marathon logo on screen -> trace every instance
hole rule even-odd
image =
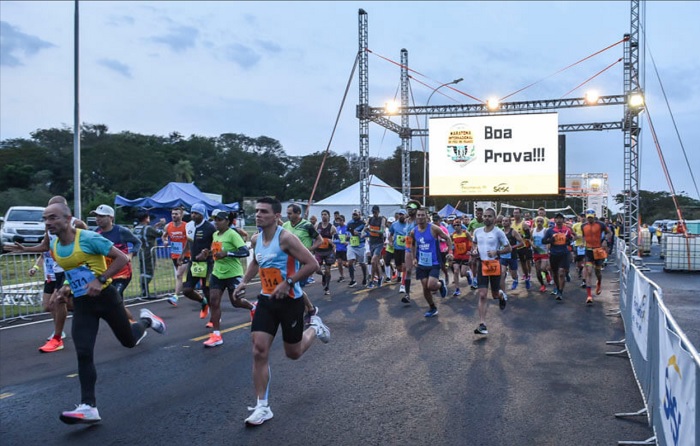
[[[491,163],[532,162],[545,162],[545,148],[541,147],[537,147],[530,150],[522,151],[497,151],[490,149],[484,150],[484,163]],[[513,135],[512,129],[507,128],[503,129],[484,126],[484,140],[491,140],[512,139]]]

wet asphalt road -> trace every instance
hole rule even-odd
[[[168,323],[167,335],[150,332],[138,348],[123,349],[103,322],[96,345],[97,403],[103,422],[93,426],[61,424],[57,415],[80,401],[76,358],[70,336],[63,351],[42,355],[36,350],[51,330],[48,321],[0,330],[0,443],[5,446],[20,445],[305,445],[611,445],[620,440],[643,440],[653,435],[644,418],[618,419],[614,413],[639,411],[644,405],[627,358],[604,355],[620,348],[604,342],[625,338],[620,318],[606,313],[618,307],[612,267],[604,272],[604,291],[593,306],[584,306],[585,292],[570,282],[563,302],[556,302],[551,295],[526,290],[521,282],[503,313],[493,300],[486,320],[490,333],[486,338],[472,333],[478,322],[475,293],[438,300],[439,316],[429,319],[422,317],[427,306],[414,282],[411,305],[400,304],[397,284],[370,291],[347,288],[347,283],[332,283],[332,296],[323,296],[319,281],[306,288],[333,336],[329,345],[317,341],[299,361],[285,359],[280,338],[275,341],[271,355],[272,380],[270,402],[275,418],[256,428],[245,428],[243,421],[255,399],[252,390],[249,315],[226,304],[223,312],[224,345],[210,350],[201,346],[207,334],[195,303],[181,300],[177,309],[162,301],[142,303]]]

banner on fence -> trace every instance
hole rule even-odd
[[[677,446],[694,444],[696,437],[696,409],[695,405],[696,391],[696,376],[695,363],[689,352],[683,348],[681,340],[667,323],[665,314],[661,312],[659,316],[659,324],[658,331],[660,335],[659,350],[659,398],[662,403],[658,408],[661,421],[663,425],[662,431],[665,439],[665,444]]]
[[[635,341],[644,360],[647,361],[647,357],[649,309],[649,304],[651,297],[651,286],[649,282],[643,278],[642,274],[635,274],[634,277],[631,318],[634,337]]]

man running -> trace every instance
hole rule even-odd
[[[482,212],[484,227],[475,228],[472,251],[472,257],[476,258],[477,274],[477,284],[479,300],[478,309],[480,324],[475,330],[475,334],[489,334],[485,322],[488,307],[487,294],[488,288],[491,288],[492,299],[499,299],[499,306],[502,311],[506,308],[507,297],[499,292],[501,275],[499,256],[511,252],[511,247],[505,234],[495,226],[495,220],[496,214],[494,208],[488,208]]]
[[[188,247],[186,248],[191,254],[192,261],[187,273],[187,278],[183,286],[183,295],[189,299],[196,301],[201,304],[200,314],[200,318],[203,319],[207,317],[209,313],[209,309],[208,300],[210,296],[210,289],[209,284],[213,263],[210,254],[210,248],[213,241],[213,235],[216,230],[214,226],[207,220],[207,212],[205,206],[200,203],[195,203],[191,208],[190,214],[193,227],[191,239],[188,239]],[[194,289],[199,282],[203,297]]]
[[[146,308],[141,309],[139,322],[130,323],[121,297],[115,287],[111,285],[111,277],[123,268],[129,261],[128,257],[108,240],[95,232],[72,228],[71,223],[71,211],[65,204],[52,204],[44,210],[43,217],[47,230],[58,237],[52,242],[51,250],[54,259],[64,269],[67,283],[59,290],[59,299],[64,301],[72,295],[74,306],[72,329],[72,335],[78,359],[78,372],[81,390],[81,403],[73,410],[62,412],[59,419],[68,424],[85,423],[89,424],[101,421],[96,405],[95,388],[97,377],[94,361],[94,348],[101,318],[106,321],[116,337],[124,347],[133,348],[143,336],[144,331],[149,327],[159,333],[164,333],[166,329],[165,323]],[[110,259],[108,267],[106,259]]]
[[[564,225],[564,217],[563,213],[559,212],[555,215],[555,227],[547,229],[542,242],[550,245],[549,255],[550,266],[555,284],[555,288],[552,294],[555,295],[556,300],[562,300],[563,296],[563,292],[570,264],[570,256],[569,247],[574,237],[573,232],[570,227]]]
[[[602,276],[601,269],[607,256],[606,253],[607,243],[606,236],[610,236],[611,232],[605,224],[596,218],[595,210],[589,209],[585,211],[586,221],[581,228],[586,245],[585,276],[587,296],[586,304],[592,304],[593,300],[591,290],[595,272],[596,284],[596,296],[602,293]]]
[[[154,276],[155,263],[152,250],[156,245],[156,240],[164,235],[163,231],[160,228],[166,224],[164,219],[159,220],[155,225],[155,227],[150,225],[150,213],[146,210],[141,210],[137,215],[138,223],[134,228],[134,235],[141,240],[141,249],[139,253],[141,274],[140,277],[141,292],[144,297],[150,298],[150,294],[149,285]]]
[[[330,212],[327,210],[322,210],[321,215],[321,221],[317,226],[316,230],[322,239],[322,243],[315,248],[315,258],[322,269],[322,282],[324,291],[324,295],[330,295],[331,267],[336,262],[334,238],[337,236],[337,230],[335,226],[330,223]]]
[[[511,290],[515,290],[518,285],[518,258],[516,253],[519,248],[525,244],[518,231],[517,231],[512,228],[512,219],[508,215],[502,218],[503,227],[503,231],[506,236],[511,247],[511,252],[502,254],[500,260],[502,272],[501,273],[500,294],[505,294],[506,284],[506,277],[509,270],[511,274],[512,282]]]
[[[452,260],[452,239],[436,225],[428,222],[427,210],[423,208],[417,211],[416,220],[416,226],[408,235],[412,247],[415,251],[417,261],[416,278],[421,281],[424,297],[429,305],[429,310],[423,315],[427,318],[436,316],[438,312],[431,293],[439,289],[441,297],[445,298],[447,291],[445,281],[439,278],[441,262],[439,243],[443,239],[448,245],[447,260]]]
[[[475,218],[470,221],[467,230],[472,238],[472,241],[474,238],[475,230],[485,226],[485,223],[483,217],[484,209],[481,207],[477,207],[475,210]],[[477,278],[477,264],[478,260],[476,256],[471,256],[471,263],[470,267],[472,272],[472,276]],[[472,281],[471,289],[475,291],[478,287],[476,283]],[[495,217],[494,222],[495,224]]]
[[[522,218],[520,207],[513,210],[513,220],[511,224],[512,228],[516,230],[520,235],[524,243],[516,251],[518,260],[523,273],[523,278],[527,290],[531,289],[531,264],[533,260],[532,250],[530,241],[531,237],[531,231],[529,223]],[[517,286],[517,282],[515,282],[515,286]]]
[[[546,292],[546,287],[547,277],[549,274],[549,253],[548,246],[543,243],[544,237],[548,228],[545,228],[544,223],[544,217],[538,216],[535,220],[536,225],[532,232],[533,248],[533,254],[537,278],[541,285],[539,292]]]
[[[368,285],[370,289],[382,287],[384,279],[384,272],[380,262],[382,249],[384,245],[384,229],[386,225],[386,218],[380,215],[380,207],[375,204],[372,208],[372,215],[368,219],[365,226],[365,230],[368,236],[370,253],[371,253],[371,264],[372,276]]]
[[[352,288],[356,286],[355,273],[355,264],[359,262],[363,278],[362,283],[363,287],[367,285],[367,266],[365,258],[365,242],[364,233],[365,223],[361,217],[360,209],[354,209],[352,213],[352,217],[347,226],[347,230],[349,235],[348,258],[348,268],[350,279],[348,287]]]
[[[585,288],[585,280],[583,280],[583,271],[585,260],[585,243],[581,229],[582,224],[585,220],[585,214],[581,213],[578,217],[577,222],[572,225],[572,230],[574,234],[573,251],[575,264],[577,269],[578,279],[582,281],[580,287]]]
[[[445,277],[445,283],[449,285],[449,276],[448,269],[449,263],[446,258],[448,250],[446,242],[440,242],[440,252],[439,254],[441,262],[441,270]],[[432,215],[432,223],[437,226],[449,237],[450,234],[448,229],[443,222],[439,214],[437,212]]]
[[[407,214],[406,210],[402,209],[397,212],[398,216],[397,220],[390,225],[388,238],[389,242],[393,247],[394,251],[393,258],[397,273],[397,282],[401,282],[403,279],[403,272],[405,261],[407,226],[406,218]]]
[[[176,279],[174,293],[168,298],[168,302],[176,307],[183,287],[183,279],[188,269],[190,260],[190,254],[187,249],[188,245],[187,241],[186,224],[183,220],[183,215],[184,211],[182,207],[178,207],[171,210],[171,215],[172,221],[167,224],[164,229],[163,240],[163,245],[170,248],[170,254],[174,269],[175,279]]]
[[[452,265],[453,273],[453,281],[455,288],[453,296],[460,296],[461,292],[459,286],[460,277],[468,277],[468,285],[472,284],[472,275],[470,267],[470,253],[472,245],[471,235],[465,231],[461,220],[458,218],[452,222],[453,232],[451,237],[453,242],[454,252]]]
[[[402,302],[406,304],[410,302],[410,295],[411,275],[414,267],[415,253],[414,249],[410,244],[412,240],[407,237],[406,242],[404,269],[403,279],[399,291],[400,294],[404,294],[401,299]],[[406,234],[408,234],[416,227],[416,217],[418,209],[421,207],[420,202],[416,200],[409,200],[406,205],[407,212],[406,225]]]
[[[249,282],[259,273],[262,289],[251,326],[253,359],[253,380],[257,401],[252,413],[244,422],[249,425],[259,425],[272,418],[273,414],[269,406],[270,369],[269,364],[269,351],[278,329],[281,325],[286,357],[297,360],[305,353],[317,336],[324,344],[330,341],[330,331],[317,315],[311,315],[309,327],[305,329],[303,320],[305,308],[299,283],[318,269],[318,264],[309,250],[290,232],[277,225],[281,212],[281,203],[273,198],[265,197],[258,200],[256,206],[256,225],[261,231],[252,238],[252,246],[255,254],[245,274],[243,281],[236,290],[236,295],[242,297]]]
[[[339,276],[337,282],[339,283],[345,281],[344,271],[344,267],[348,267],[347,262],[348,258],[347,255],[349,240],[349,233],[345,221],[345,216],[338,214],[335,220],[336,234],[333,241],[335,245],[336,258]]]
[[[208,340],[204,341],[204,347],[215,347],[223,344],[223,339],[220,332],[221,312],[221,299],[224,291],[228,291],[230,301],[234,307],[243,308],[253,311],[254,307],[250,302],[243,298],[236,296],[234,292],[243,275],[243,268],[239,259],[248,257],[249,251],[245,243],[239,233],[230,227],[233,219],[227,211],[215,209],[212,213],[216,230],[213,235],[210,253],[214,263],[210,281],[210,293],[209,304],[211,316],[210,318],[212,331]]]

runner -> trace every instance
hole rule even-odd
[[[472,274],[469,266],[470,260],[470,254],[472,242],[471,235],[464,230],[461,220],[458,218],[452,222],[453,232],[451,237],[453,241],[454,251],[454,259],[452,263],[453,275],[453,282],[455,286],[455,290],[453,296],[460,296],[461,292],[459,286],[460,277],[468,277],[468,286],[472,283]]]
[[[506,277],[509,269],[511,274],[512,282],[511,290],[515,290],[518,285],[518,258],[516,254],[518,249],[525,244],[523,240],[518,232],[512,228],[512,219],[508,215],[502,218],[503,227],[503,231],[506,236],[511,247],[511,252],[500,255],[501,273],[500,289],[499,294],[506,295],[505,291],[506,285]]]
[[[475,210],[475,218],[470,221],[467,230],[472,238],[473,241],[474,237],[475,231],[478,228],[484,227],[485,223],[483,217],[483,213],[484,211],[482,207],[477,207]],[[475,256],[471,256],[471,263],[470,267],[472,272],[472,277],[477,277],[477,266],[478,258]],[[478,287],[476,282],[472,279],[471,289],[475,291]]]
[[[334,241],[336,253],[336,258],[339,275],[337,282],[340,283],[345,280],[344,273],[344,267],[348,267],[347,260],[347,255],[349,240],[349,235],[347,227],[345,223],[345,217],[342,215],[338,215],[335,220],[336,234],[333,241]]]
[[[47,339],[46,343],[39,348],[39,352],[46,353],[58,351],[64,348],[63,338],[65,338],[64,328],[67,315],[67,310],[66,303],[60,303],[57,301],[58,291],[64,283],[64,270],[54,261],[50,251],[46,251],[38,257],[28,273],[30,277],[33,277],[37,271],[42,269],[40,262],[43,264],[44,284],[42,299],[42,304],[43,310],[51,314],[54,322],[54,331]]]
[[[436,316],[438,312],[431,293],[439,289],[441,297],[445,298],[447,291],[445,281],[439,278],[441,263],[439,241],[444,239],[448,245],[447,260],[452,260],[452,241],[447,234],[442,231],[439,226],[429,223],[427,209],[418,209],[416,217],[416,227],[407,235],[411,241],[410,245],[416,250],[417,265],[416,270],[416,278],[421,281],[424,297],[431,308],[423,315],[427,318]]]
[[[115,287],[111,285],[111,277],[125,266],[129,260],[127,256],[114,246],[111,242],[95,232],[72,228],[71,223],[71,211],[65,204],[52,204],[44,210],[43,217],[48,231],[57,236],[51,247],[52,254],[57,263],[64,269],[68,284],[64,285],[59,292],[59,299],[65,301],[72,294],[74,306],[72,329],[72,335],[78,359],[78,372],[81,390],[81,402],[74,410],[62,412],[60,420],[68,424],[85,423],[89,424],[101,421],[96,405],[95,388],[97,377],[94,361],[94,346],[99,327],[99,320],[104,319],[122,345],[129,348],[134,347],[147,328],[151,328],[159,333],[164,333],[166,329],[165,323],[146,308],[141,309],[139,322],[130,323],[124,308],[122,299]],[[107,257],[112,261],[107,267]]]
[[[403,272],[405,264],[406,252],[406,246],[407,224],[406,220],[407,214],[406,210],[402,209],[397,212],[399,218],[394,222],[392,223],[389,229],[388,242],[394,248],[393,258],[397,273],[396,283],[402,282],[404,276]]]
[[[314,215],[309,221],[302,218],[302,209],[300,205],[296,204],[290,204],[287,208],[287,213],[288,221],[283,223],[283,227],[298,237],[306,248],[313,254],[318,247],[323,243],[323,239],[318,233],[315,228],[316,223]],[[303,292],[303,299],[307,313],[306,319],[315,314],[319,309],[312,304],[306,292]],[[308,284],[313,283],[313,277],[308,277],[300,282],[300,287],[303,288]],[[317,272],[320,272],[320,267]]]
[[[543,243],[543,241],[547,228],[544,227],[544,217],[538,216],[535,221],[536,225],[532,233],[534,260],[537,278],[541,285],[539,292],[546,292],[546,279],[549,269],[549,259],[548,246]]]
[[[386,226],[383,228],[384,232],[384,245],[382,251],[382,260],[379,262],[383,263],[386,281],[388,282],[397,278],[397,275],[394,264],[394,256],[395,250],[393,245],[390,241],[389,233],[391,225],[396,221],[396,217],[389,217],[386,221]]]
[[[221,313],[221,299],[224,291],[228,291],[230,301],[235,308],[243,308],[253,311],[255,307],[247,300],[235,294],[235,290],[240,282],[244,272],[240,259],[249,257],[249,250],[239,233],[230,227],[233,219],[229,212],[222,210],[214,210],[212,214],[216,230],[213,235],[210,253],[214,261],[210,282],[210,296],[209,303],[211,315],[210,319],[212,331],[208,340],[202,344],[206,347],[214,347],[224,344],[220,331]]]
[[[256,225],[261,231],[252,237],[252,246],[255,254],[236,293],[237,297],[242,297],[249,282],[260,272],[262,290],[251,326],[253,353],[253,381],[257,399],[256,407],[248,408],[254,412],[244,421],[249,425],[259,425],[272,418],[273,414],[269,406],[269,391],[270,379],[269,356],[270,348],[279,327],[281,326],[286,356],[291,359],[298,359],[305,353],[317,336],[324,344],[330,341],[330,331],[316,314],[311,316],[308,328],[304,329],[303,321],[305,306],[301,298],[302,292],[299,282],[315,272],[319,266],[310,252],[299,240],[288,231],[276,225],[281,212],[281,203],[277,200],[267,196],[258,200],[256,206]]]
[[[574,236],[573,249],[575,265],[576,265],[578,275],[578,279],[582,281],[580,287],[585,288],[586,285],[583,276],[583,272],[585,261],[585,242],[581,228],[582,225],[585,220],[585,214],[581,213],[578,217],[578,221],[572,225],[572,229]]]
[[[407,305],[410,301],[410,294],[411,276],[414,266],[415,253],[410,245],[411,239],[407,237],[406,242],[405,257],[403,281],[398,293],[403,294],[401,301]],[[408,234],[416,227],[416,217],[418,209],[420,209],[420,203],[416,200],[409,200],[406,205],[408,215],[406,219],[406,234]]]
[[[196,301],[201,304],[200,317],[202,319],[207,317],[209,313],[209,309],[208,300],[210,296],[210,278],[213,265],[209,249],[213,241],[213,235],[216,230],[214,226],[207,220],[207,212],[205,206],[201,203],[197,203],[192,205],[190,213],[192,226],[192,234],[188,238],[188,246],[184,249],[190,252],[191,256],[191,264],[187,274],[187,278],[183,286],[183,295],[189,299]],[[203,296],[198,293],[195,288],[199,283]],[[209,321],[213,326],[213,320]]]
[[[330,223],[330,212],[327,210],[322,210],[321,215],[321,220],[316,229],[319,234],[322,238],[322,243],[315,249],[315,258],[322,269],[324,295],[330,295],[329,287],[331,279],[331,268],[336,261],[335,252],[335,243],[332,242],[337,236],[337,230],[335,226]]]
[[[521,247],[517,249],[517,255],[522,270],[524,283],[528,291],[531,287],[531,264],[533,260],[533,257],[531,245],[531,231],[529,223],[522,219],[521,209],[516,207],[513,211],[513,220],[511,224],[512,228],[516,230],[520,235],[524,243]]]
[[[182,221],[184,211],[182,207],[178,207],[171,210],[171,215],[172,221],[167,224],[164,229],[164,233],[162,238],[164,246],[170,247],[170,256],[173,263],[174,271],[176,280],[174,293],[168,298],[168,302],[172,305],[176,307],[183,287],[183,279],[188,269],[190,261],[190,254],[188,250],[186,227],[186,223]]]
[[[347,225],[347,230],[350,236],[347,256],[349,264],[348,268],[349,272],[350,280],[348,287],[352,288],[356,286],[355,273],[355,262],[360,264],[363,277],[362,286],[367,286],[367,266],[365,258],[365,243],[364,232],[365,224],[361,217],[360,209],[354,209],[352,213],[352,218]]]
[[[482,213],[484,226],[475,229],[472,250],[472,258],[476,258],[477,270],[477,283],[479,300],[478,309],[480,324],[475,330],[475,334],[489,334],[485,322],[488,307],[487,294],[488,288],[491,288],[492,299],[499,299],[499,306],[501,310],[505,309],[507,302],[507,297],[500,293],[500,263],[497,257],[511,252],[511,247],[505,234],[495,226],[495,209],[488,208]]]
[[[370,281],[368,285],[368,289],[379,288],[382,286],[384,279],[384,272],[380,262],[382,249],[384,245],[384,229],[386,225],[386,218],[380,215],[380,207],[375,204],[372,208],[372,216],[368,218],[365,228],[366,234],[368,235],[369,247],[371,254],[371,274]]]
[[[449,263],[446,258],[447,252],[447,243],[440,241],[440,250],[439,254],[441,262],[441,269],[445,277],[445,285],[449,284]],[[442,221],[442,219],[438,213],[434,213],[432,216],[432,223],[440,228],[446,235],[450,236],[448,229]]]
[[[564,214],[560,212],[555,215],[555,227],[547,229],[542,244],[549,244],[549,256],[552,274],[555,284],[555,288],[552,293],[557,300],[562,300],[564,288],[570,264],[570,257],[569,246],[575,237],[570,227],[564,225]]]
[[[161,218],[154,226],[150,226],[150,213],[146,210],[142,210],[137,213],[138,222],[133,231],[134,235],[141,240],[141,250],[139,251],[140,275],[140,282],[142,297],[151,298],[149,285],[154,276],[155,262],[152,249],[156,246],[156,240],[164,235],[163,229],[158,229],[165,225],[165,219]]]
[[[606,225],[596,218],[595,210],[591,209],[587,209],[585,213],[587,221],[581,227],[586,246],[585,276],[587,296],[586,304],[592,304],[593,300],[591,290],[595,271],[596,283],[596,296],[602,293],[602,277],[601,268],[607,256],[606,248],[607,242],[605,238],[610,232]]]

